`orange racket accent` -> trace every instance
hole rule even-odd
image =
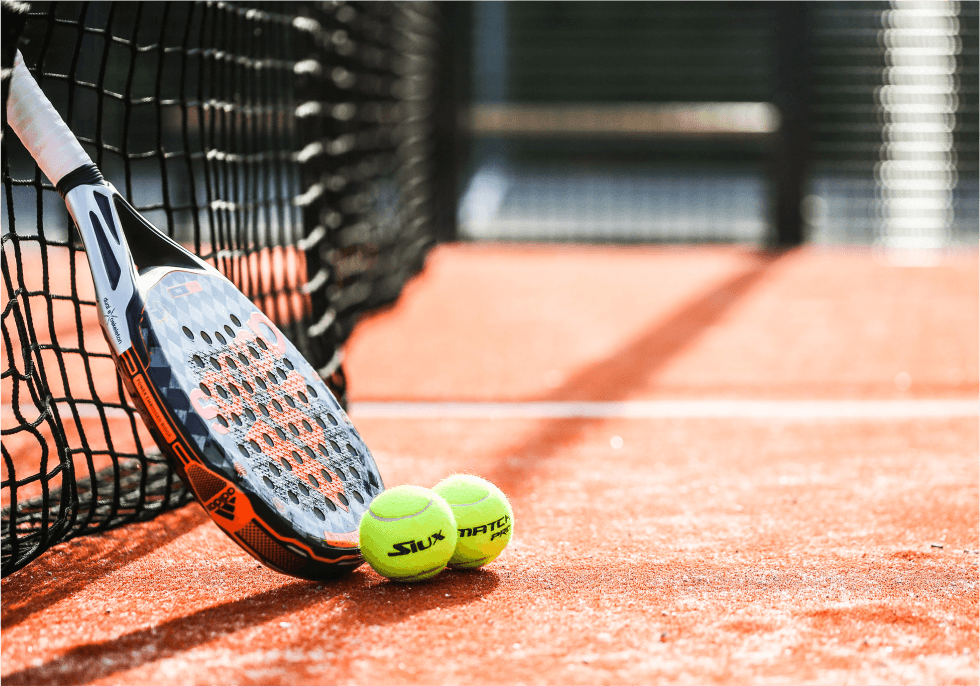
[[[145,377],[141,374],[137,374],[132,377],[133,385],[152,419],[156,427],[160,432],[167,443],[173,442],[177,436],[167,417],[159,406],[152,392],[146,382]]]
[[[258,336],[265,338],[262,330],[259,324],[266,324],[276,337],[276,342],[268,341],[281,356],[285,353],[285,340],[283,336],[268,317],[263,312],[255,311],[246,323],[249,328]]]
[[[126,370],[131,377],[139,373],[141,369],[138,364],[132,349],[131,349],[124,352],[120,357],[124,364]]]
[[[294,573],[304,566],[305,560],[302,556],[286,548],[272,536],[270,532],[256,519],[252,521],[240,530],[235,537],[239,539],[244,548],[253,554],[257,559],[286,573]]]
[[[178,457],[185,466],[192,463],[192,459],[180,442],[175,442],[170,446],[175,455]]]
[[[199,389],[194,389],[189,393],[189,398],[200,416],[206,420],[214,419],[218,414],[218,408],[213,405],[208,405],[202,404],[206,401],[211,401],[212,399]]]
[[[186,472],[188,478],[195,493],[201,502],[206,504],[229,485],[228,482],[201,467],[196,464],[188,465]]]
[[[338,547],[358,548],[359,544],[359,536],[357,532],[337,533],[324,531],[324,538],[328,544]]]

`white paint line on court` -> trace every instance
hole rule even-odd
[[[470,419],[658,419],[732,418],[809,421],[832,420],[896,420],[980,417],[980,399],[922,399],[916,400],[680,400],[601,402],[578,401],[556,402],[353,402],[349,413],[356,418]],[[76,409],[80,418],[89,419],[101,417],[95,406],[81,403]],[[11,406],[3,404],[0,409],[6,429],[14,419]],[[128,418],[128,414],[120,408],[104,408],[107,418]],[[63,418],[71,419],[71,410],[63,405],[59,409]],[[29,421],[36,419],[38,412],[25,409],[24,414]]]
[[[815,421],[826,420],[900,420],[930,418],[980,417],[980,399],[923,400],[772,400],[677,400],[598,402],[352,402],[351,413],[355,418],[411,418],[428,419],[451,418],[480,419],[562,419],[566,418],[599,419],[633,418],[642,419],[735,418]]]

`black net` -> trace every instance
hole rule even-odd
[[[214,264],[274,319],[343,400],[346,390],[340,351],[359,314],[395,299],[406,279],[419,269],[433,238],[433,91],[438,15],[430,3],[94,3],[32,3],[24,16],[16,3],[4,3],[4,69],[8,69],[16,46],[42,88],[108,179],[152,222]],[[56,543],[72,537],[147,518],[187,502],[191,496],[162,459],[125,392],[99,328],[90,275],[84,253],[60,197],[6,127],[2,141],[3,224],[2,403],[2,574],[14,572]]]

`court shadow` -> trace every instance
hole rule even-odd
[[[494,571],[483,568],[474,570],[461,571],[447,570],[434,579],[425,583],[406,584],[388,581],[362,586],[348,594],[359,610],[349,620],[355,623],[365,625],[385,625],[399,622],[414,615],[436,609],[467,605],[489,595],[500,583],[500,576]]]
[[[382,580],[370,572],[359,570],[335,582],[322,583],[290,579],[284,586],[233,601],[212,606],[158,625],[134,631],[111,640],[76,646],[55,659],[5,676],[3,684],[31,686],[47,683],[83,683],[110,678],[116,673],[136,669],[146,664],[166,659],[237,632],[270,622],[279,617],[308,610],[317,601],[341,598],[355,610],[341,613],[324,623],[342,627],[352,624],[379,625],[398,622],[420,612],[470,603],[492,591],[499,583],[499,576],[493,571],[445,572],[433,582],[418,584],[399,584]],[[321,647],[325,626],[321,623],[308,639]],[[302,641],[292,647],[303,649]]]
[[[2,583],[3,600],[0,621],[5,630],[15,626],[63,599],[79,592],[90,584],[149,554],[210,520],[198,505],[191,503],[146,522],[132,524],[97,535],[79,537],[58,545],[24,568],[4,579]]]
[[[29,686],[46,683],[84,683],[109,677],[117,672],[134,669],[148,663],[168,658],[201,644],[298,610],[309,601],[310,595],[318,585],[314,582],[296,582],[281,588],[274,589],[235,601],[212,606],[186,616],[176,618],[159,625],[131,632],[112,640],[80,645],[65,652],[58,658],[37,666],[6,675],[3,683]]]
[[[604,401],[624,400],[648,385],[648,379],[677,355],[697,340],[700,335],[718,321],[791,251],[760,251],[753,254],[751,263],[748,267],[683,305],[610,356],[573,377],[560,387],[537,399],[543,401],[566,401],[571,400]],[[539,430],[502,452],[503,457],[486,476],[510,495],[519,497],[532,482],[528,477],[546,461],[576,442],[587,429],[606,420],[577,418],[545,420]]]

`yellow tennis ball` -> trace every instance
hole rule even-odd
[[[440,573],[454,553],[457,539],[456,525],[452,511],[444,499],[430,489],[405,485],[386,490],[375,498],[361,520],[359,528],[360,549],[370,566],[381,575],[398,582],[411,582],[429,579]]]
[[[448,502],[455,516],[458,535],[455,551],[449,562],[450,567],[456,569],[473,569],[484,565],[494,560],[510,542],[513,530],[513,511],[507,498],[493,483],[476,476],[460,474],[447,477],[432,489]]]

